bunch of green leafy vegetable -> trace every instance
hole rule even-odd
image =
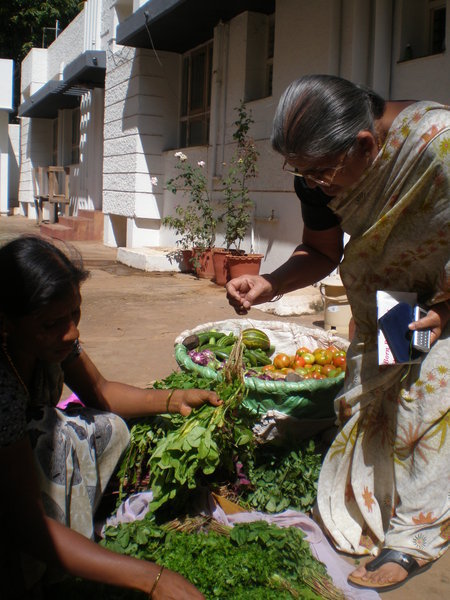
[[[207,598],[232,598],[236,600],[280,600],[294,598],[305,600],[317,600],[321,599],[340,600],[345,598],[334,586],[327,575],[324,565],[314,558],[301,530],[293,527],[281,528],[263,521],[235,525],[232,529],[222,526],[217,530],[202,529],[185,531],[173,530],[170,524],[160,527],[156,526],[153,517],[149,516],[143,520],[106,529],[103,545],[117,552],[156,562],[181,574],[191,581]]]
[[[314,441],[310,440],[297,449],[281,448],[270,445],[259,446],[254,454],[247,456],[243,468],[246,479],[244,485],[237,485],[236,490],[239,497],[239,501],[250,509],[271,513],[276,513],[287,509],[298,510],[305,512],[310,511],[315,503],[317,491],[317,484],[321,466],[322,457],[321,453],[316,452]]]
[[[169,432],[181,426],[185,418],[177,414],[167,414],[143,419],[134,419],[129,422],[130,432],[130,441],[125,454],[120,464],[116,475],[119,487],[118,500],[119,504],[127,495],[148,489],[150,477],[149,459],[158,442]],[[201,376],[195,372],[181,372],[175,371],[164,379],[154,382],[153,387],[157,389],[214,389],[216,383],[207,378]]]
[[[246,455],[253,451],[254,437],[251,429],[256,418],[243,410],[238,410],[247,392],[243,378],[243,343],[238,339],[223,370],[223,375],[220,381],[205,379],[194,373],[175,372],[165,379],[155,383],[154,388],[172,388],[187,389],[191,388],[214,389],[222,400],[222,404],[218,407],[205,404],[185,418],[175,415],[163,415],[134,423],[131,428],[131,440],[126,454],[118,471],[119,487],[119,502],[127,495],[150,487],[153,493],[150,511],[156,511],[163,507],[172,511],[189,511],[189,505],[195,501],[195,493],[210,482],[213,474],[226,480],[235,478],[235,459],[238,454]]]
[[[240,453],[252,453],[254,438],[251,428],[255,419],[242,411],[238,410],[247,392],[244,382],[242,361],[243,347],[242,340],[238,340],[234,345],[223,371],[221,380],[217,384],[215,389],[223,403],[218,408],[206,404],[192,412],[179,427],[168,432],[164,438],[160,439],[150,457],[151,489],[154,495],[148,510],[155,512],[168,502],[177,510],[182,510],[189,505],[191,493],[207,484],[209,476],[220,470],[222,476],[227,477],[234,474],[234,459]]]

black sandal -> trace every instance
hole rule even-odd
[[[396,563],[406,570],[408,576],[401,581],[396,583],[374,583],[355,576],[349,575],[348,582],[358,587],[373,589],[380,591],[389,591],[401,586],[410,578],[430,568],[431,562],[424,565],[420,566],[416,559],[408,554],[392,549],[384,548],[377,557],[372,560],[365,565],[366,570],[371,572],[375,571],[383,565],[387,563]]]

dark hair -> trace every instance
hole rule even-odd
[[[52,243],[37,236],[22,236],[8,243],[0,248],[0,311],[11,317],[20,317],[28,315],[50,302],[71,292],[74,288],[78,289],[80,285],[89,275],[88,271],[84,270],[81,257],[75,248],[67,246],[68,251],[74,256],[69,256]]]
[[[271,139],[272,147],[288,159],[301,158],[312,160],[340,153],[352,147],[360,130],[367,130],[374,132],[374,120],[381,117],[384,111],[385,103],[384,99],[372,90],[335,76],[327,75],[307,75],[292,82],[281,96],[274,119]]]

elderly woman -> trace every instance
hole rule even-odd
[[[449,513],[448,467],[450,463],[449,408],[450,401],[449,336],[449,220],[450,108],[431,101],[385,101],[374,92],[337,77],[313,74],[294,81],[282,96],[274,119],[272,145],[284,158],[284,170],[294,174],[295,189],[301,201],[304,224],[303,239],[287,262],[268,275],[242,276],[227,283],[228,301],[243,315],[255,304],[320,280],[338,266],[353,313],[355,332],[347,357],[348,370],[344,388],[335,403],[340,429],[325,459],[319,480],[318,505],[321,521],[338,548],[347,553],[378,555],[350,575],[350,581],[357,585],[390,590],[443,554],[448,545],[450,527]],[[418,301],[428,307],[428,315],[410,325],[410,329],[431,329],[431,349],[418,364],[379,366],[377,351],[377,317],[376,294],[378,290],[417,292]],[[351,237],[343,251],[343,231]]]
[[[220,402],[215,392],[203,390],[146,390],[107,380],[102,376],[78,341],[81,310],[80,286],[88,275],[78,260],[73,260],[54,245],[38,237],[19,238],[0,248],[0,270],[2,281],[0,292],[0,468],[2,479],[0,507],[3,518],[3,534],[0,546],[0,597],[5,600],[33,597],[43,572],[63,569],[72,575],[144,592],[155,599],[200,599],[204,596],[183,577],[158,565],[113,553],[93,543],[93,516],[110,477],[129,440],[129,433],[123,418],[178,412],[185,416],[206,401],[217,406]],[[85,404],[63,412],[56,407],[61,395],[63,383],[67,384]]]

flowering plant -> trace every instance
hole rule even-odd
[[[248,180],[257,176],[257,162],[259,154],[255,146],[253,139],[248,136],[248,132],[253,120],[250,114],[246,110],[245,104],[241,102],[240,106],[236,108],[238,117],[234,124],[236,128],[232,138],[237,142],[237,148],[231,159],[227,175],[222,181],[225,199],[224,200],[225,212],[219,217],[219,221],[225,223],[225,230],[224,235],[226,248],[230,249],[234,244],[235,250],[240,250],[240,246],[250,225],[254,203],[250,198],[248,184]]]
[[[176,152],[175,156],[178,160],[175,166],[179,173],[167,181],[166,187],[174,194],[181,190],[184,194],[189,196],[189,201],[186,206],[177,205],[175,209],[176,214],[167,216],[162,219],[163,224],[174,229],[181,237],[176,242],[184,248],[196,248],[205,249],[213,246],[217,224],[207,184],[207,179],[204,172],[205,162],[200,160],[195,167],[189,163],[185,154],[181,152]]]
[[[206,249],[213,246],[218,223],[225,223],[224,236],[226,249],[234,248],[238,250],[248,230],[251,220],[253,204],[249,194],[248,180],[257,176],[257,162],[259,154],[252,139],[247,135],[253,120],[242,101],[237,109],[238,117],[234,124],[236,128],[232,138],[237,142],[236,150],[230,161],[227,174],[222,177],[222,183],[224,198],[221,203],[224,210],[217,217],[208,186],[208,181],[204,171],[205,161],[199,161],[195,167],[189,163],[186,155],[180,151],[174,154],[178,160],[175,166],[179,173],[167,181],[166,188],[175,194],[181,190],[190,198],[186,206],[175,206],[175,214],[164,217],[161,223],[175,230],[180,237],[176,243],[185,249],[192,248]]]

